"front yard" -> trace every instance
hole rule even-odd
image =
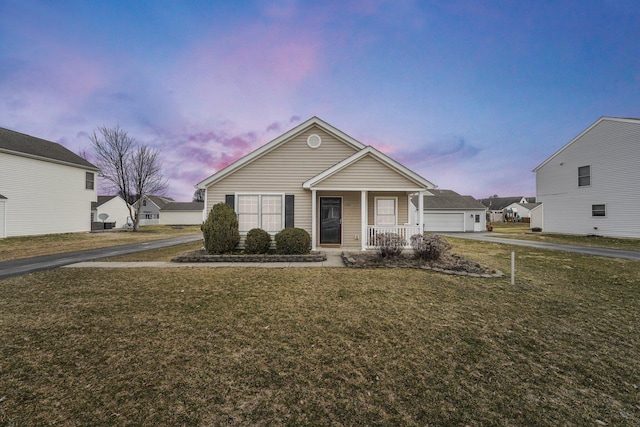
[[[0,425],[243,425],[591,425],[630,426],[640,424],[640,329],[637,322],[640,309],[640,263],[531,249],[516,248],[516,286],[509,285],[509,279],[478,279],[415,270],[291,269],[59,269],[0,281],[0,346]],[[451,239],[454,252],[504,271],[509,271],[509,246]]]

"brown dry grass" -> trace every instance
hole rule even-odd
[[[0,262],[51,254],[113,246],[182,236],[201,233],[199,226],[188,226],[180,228],[176,228],[169,226],[146,226],[141,228],[139,232],[125,231],[98,233],[72,233],[37,236],[13,237],[0,239]]]
[[[517,248],[517,281],[514,287],[505,279],[474,279],[413,270],[291,269],[186,269],[83,270],[63,269],[0,281],[0,341],[3,350],[0,371],[0,424],[9,425],[496,425],[604,425],[629,426],[640,424],[640,363],[637,357],[640,340],[637,315],[640,310],[640,263]],[[455,252],[508,272],[510,250],[508,246],[451,239]]]

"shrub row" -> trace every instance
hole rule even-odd
[[[240,241],[239,226],[236,215],[232,207],[224,203],[218,203],[212,207],[206,220],[202,226],[206,254],[228,254],[233,252],[237,247]],[[311,237],[306,230],[298,228],[286,228],[275,235],[276,253],[286,255],[309,254],[311,247]],[[250,254],[260,254],[267,253],[271,246],[271,236],[264,230],[255,227],[247,233],[244,252]]]
[[[410,237],[410,244],[415,256],[420,259],[427,261],[434,261],[439,259],[451,249],[451,246],[445,238],[439,235],[431,234],[417,234]],[[376,235],[376,247],[379,256],[383,258],[390,258],[399,256],[402,252],[406,244],[406,240],[396,233],[381,233]]]

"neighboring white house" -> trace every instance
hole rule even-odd
[[[535,198],[529,198],[522,196],[517,196],[513,197],[492,197],[484,199],[478,201],[488,208],[488,222],[499,222],[512,221],[518,215],[521,217],[529,217],[520,213],[526,205],[526,204],[535,202]],[[517,208],[514,212],[513,208]],[[530,209],[526,209],[527,213]]]
[[[640,217],[637,212],[640,205],[640,192],[637,187],[640,182],[640,119],[602,117],[548,158],[533,170],[536,174],[537,201],[543,203],[543,231],[548,232],[585,235],[593,234],[606,236],[640,238]]]
[[[200,225],[203,221],[204,202],[170,202],[163,206],[160,211],[160,225]]]
[[[432,189],[424,197],[423,221],[424,225],[424,231],[429,232],[477,232],[486,230],[486,214],[487,208],[481,203],[471,196],[463,196],[451,190],[438,190]],[[411,198],[411,221],[418,225],[418,200],[416,195]]]
[[[59,144],[0,127],[0,192],[2,199],[0,206],[0,237],[5,237],[87,231],[91,230],[91,203],[97,201],[96,184],[97,167]]]
[[[122,228],[131,223],[129,207],[125,200],[119,196],[115,195],[109,196],[97,196],[97,202],[92,203],[92,222],[102,222],[115,223],[115,227]],[[107,218],[103,221],[100,217],[101,214],[106,214]]]
[[[505,208],[504,211],[511,212],[512,219],[519,221],[525,218],[530,220],[531,216],[531,210],[540,204],[538,203],[512,203]]]
[[[153,196],[145,196],[140,200],[134,203],[134,207],[139,203],[143,203],[140,212],[140,217],[139,226],[156,225],[160,224],[160,211],[165,205],[175,201],[170,197],[151,195]]]

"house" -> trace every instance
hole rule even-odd
[[[166,204],[161,208],[160,215],[160,225],[200,225],[203,221],[204,202],[171,202]]]
[[[488,216],[487,220],[490,222],[501,222],[510,221],[518,217],[516,216],[525,217],[519,212],[526,204],[535,202],[535,198],[529,198],[522,196],[517,196],[513,197],[492,197],[478,200],[488,208]]]
[[[125,200],[121,197],[116,195],[99,195],[97,198],[97,202],[92,202],[92,210],[91,214],[92,222],[102,222],[115,223],[115,227],[124,227],[128,224],[132,223],[130,216],[129,206]],[[107,217],[103,220],[100,215],[107,215]]]
[[[59,144],[0,127],[0,192],[2,196],[0,204],[0,237],[5,237],[59,233],[91,231],[91,203],[97,201],[96,182],[97,167]]]
[[[608,117],[601,117],[535,168],[537,201],[542,203],[542,223],[540,227],[546,232],[583,235],[592,234],[615,237],[640,238],[640,218],[637,213],[640,206],[640,192],[637,187],[640,180],[640,119]]]
[[[205,216],[215,203],[224,202],[232,206],[238,215],[241,238],[252,228],[262,228],[273,235],[286,227],[304,228],[311,236],[313,249],[320,247],[332,247],[362,249],[375,246],[378,233],[396,232],[406,239],[423,229],[423,216],[419,217],[418,224],[410,223],[410,197],[417,194],[421,211],[423,197],[434,185],[424,178],[372,147],[365,145],[318,118],[313,117],[200,182],[197,187],[205,190]]]
[[[509,216],[512,221],[521,222],[519,221],[530,222],[531,210],[541,203],[512,203],[505,208],[504,211]]]
[[[451,190],[437,190],[433,189],[424,195],[423,208],[424,220],[423,218],[424,231],[429,232],[477,232],[486,230],[486,217],[487,207],[471,196],[463,196]],[[411,206],[412,210],[411,215],[412,223],[418,224],[418,203],[417,196],[412,196],[411,201]]]
[[[135,202],[133,206],[137,207],[138,203],[143,203],[140,212],[140,219],[139,224],[140,226],[151,225],[156,225],[160,224],[160,212],[163,207],[169,203],[174,202],[173,198],[162,196],[153,195],[149,196],[145,196],[140,200]]]

